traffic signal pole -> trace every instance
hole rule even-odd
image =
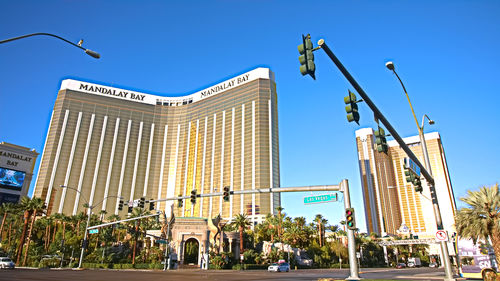
[[[422,164],[415,155],[380,111],[360,86],[330,49],[325,42],[323,38],[318,41],[318,46],[326,52],[326,53],[345,77],[355,89],[373,112],[376,118],[382,122],[391,135],[398,143],[408,156],[411,159],[420,167],[421,171],[429,186],[433,207],[437,228],[439,230],[443,230],[443,225],[435,188],[435,183],[433,178],[429,171]],[[448,248],[445,241],[440,242],[443,259],[443,263],[445,268],[445,280],[450,281],[454,280],[449,255]]]
[[[356,258],[356,250],[355,243],[354,230],[347,228],[348,246],[348,250],[350,270],[350,276],[345,280],[360,280],[359,273],[359,269],[358,264]],[[345,209],[351,208],[350,196],[348,180],[344,179],[340,184],[340,188],[344,195],[344,205]]]

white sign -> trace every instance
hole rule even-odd
[[[437,241],[448,241],[448,237],[447,233],[443,230],[438,230],[435,235]]]
[[[260,67],[217,84],[203,90],[183,96],[177,97],[171,97],[155,95],[128,90],[107,86],[86,82],[70,79],[63,79],[60,90],[69,90],[91,94],[95,95],[104,96],[153,105],[159,104],[180,105],[188,104],[226,91],[235,87],[240,86],[249,82],[260,78],[274,80],[274,74],[267,68]]]

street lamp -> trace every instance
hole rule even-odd
[[[84,197],[82,198],[85,200],[89,210],[88,212],[88,216],[87,220],[86,225],[82,247],[78,268],[82,268],[82,263],[84,255],[84,252],[88,245],[87,238],[87,234],[91,216],[93,208],[94,208],[101,204],[105,199],[112,197],[118,198],[119,199],[123,199],[123,197],[119,196],[107,196],[104,198],[99,202],[93,205],[90,205],[89,201]],[[61,188],[65,188],[73,190],[79,193],[80,198],[82,194],[80,190],[68,186],[62,185],[60,185]]]
[[[436,123],[425,114],[422,118],[422,122],[420,126],[417,119],[412,105],[409,96],[403,83],[399,76],[395,70],[394,62],[389,61],[384,65],[391,71],[395,74],[399,81],[404,91],[410,106],[415,121],[418,128],[419,136],[422,147],[422,151],[424,158],[424,162],[425,168],[432,177],[432,172],[425,139],[423,131],[425,118],[429,119],[428,120],[430,126]],[[434,212],[437,228],[438,230],[442,230],[443,226],[441,214],[438,202],[434,184],[428,183],[433,205]],[[440,243],[446,277],[445,280],[454,280],[450,262],[449,254],[447,245],[445,241],[441,241]]]
[[[56,38],[66,42],[78,48],[82,49],[85,53],[94,58],[98,59],[100,58],[100,54],[96,52],[89,49],[87,49],[81,46],[83,42],[83,40],[81,40],[76,44],[69,41],[59,36],[53,34],[47,33],[32,33],[34,34],[30,34],[12,38],[0,41],[0,44],[6,43],[12,41],[22,39],[28,37],[40,35],[55,37]]]

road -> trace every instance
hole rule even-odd
[[[244,271],[226,270],[213,270],[209,271],[193,270],[154,271],[146,270],[71,270],[27,269],[15,269],[13,270],[4,270],[0,271],[0,280],[13,281],[54,281],[58,280],[71,281],[111,281],[115,280],[122,281],[145,281],[178,280],[186,281],[195,280],[237,280],[241,281],[250,280],[266,280],[270,281],[285,280],[317,280],[320,278],[334,278],[340,280],[345,279],[349,274],[348,269],[307,269],[281,273],[275,272],[268,272],[265,270],[248,270]],[[368,279],[422,280],[443,280],[444,274],[443,269],[427,268],[403,269],[368,268],[363,268],[360,272],[360,277]]]

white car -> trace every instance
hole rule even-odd
[[[290,268],[289,264],[285,262],[283,263],[275,263],[271,264],[268,268],[268,271],[281,272],[289,272]]]
[[[11,259],[7,257],[0,257],[0,268],[4,269],[5,268],[9,268],[14,269],[15,267],[15,265]]]

